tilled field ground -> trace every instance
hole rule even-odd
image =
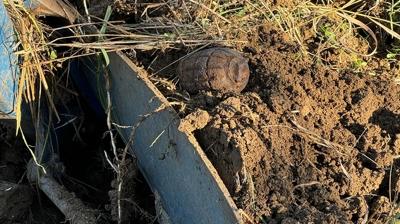
[[[399,172],[397,159],[400,152],[400,86],[392,82],[393,72],[383,67],[379,67],[384,71],[378,76],[355,74],[349,71],[337,71],[297,58],[295,47],[282,41],[276,44],[263,43],[260,51],[249,53],[252,75],[249,85],[242,95],[225,96],[215,109],[210,109],[211,121],[204,129],[197,132],[200,142],[219,172],[238,206],[243,209],[257,221],[294,223],[296,221],[303,223],[347,223],[351,222],[364,223],[368,220],[374,223],[387,221],[389,215],[394,215],[395,205],[391,203],[396,200],[399,186],[398,179]],[[280,40],[280,35],[267,28],[262,30],[270,38]]]

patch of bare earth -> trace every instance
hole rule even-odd
[[[239,208],[243,209],[255,222],[281,223],[347,223],[351,222],[364,223],[368,221],[375,223],[384,223],[395,210],[391,201],[397,200],[398,176],[400,170],[397,166],[400,147],[400,87],[392,81],[394,71],[378,64],[373,68],[382,70],[381,74],[374,76],[344,70],[333,70],[324,65],[299,56],[297,48],[272,28],[265,27],[260,30],[260,38],[269,38],[258,43],[257,47],[247,49],[252,73],[250,83],[243,94],[227,97],[215,108],[210,110],[211,120],[205,128],[196,132],[197,137],[225,183]]]

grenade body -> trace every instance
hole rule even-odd
[[[238,93],[244,89],[248,82],[250,73],[247,59],[241,56],[241,54],[233,50],[226,48],[212,48],[200,51],[199,51],[180,61],[178,68],[178,73],[181,87],[188,91],[190,93],[195,93],[201,90],[210,90],[225,93],[229,92]]]

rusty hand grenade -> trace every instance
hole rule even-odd
[[[248,82],[250,73],[248,63],[248,59],[244,58],[241,54],[228,48],[217,47],[219,48],[213,48],[202,50],[193,54],[182,60],[180,62],[178,66],[178,73],[181,87],[190,93],[195,93],[201,90],[211,90],[225,93],[229,92],[238,93],[244,89]]]

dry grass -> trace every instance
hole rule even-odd
[[[21,106],[23,101],[30,102],[38,101],[40,97],[45,96],[53,113],[58,117],[56,108],[53,102],[51,83],[55,71],[67,61],[74,58],[102,53],[106,57],[107,52],[122,50],[146,50],[159,49],[164,50],[178,46],[195,47],[217,42],[197,26],[190,24],[184,24],[164,18],[150,19],[139,24],[126,24],[120,21],[113,22],[103,19],[90,16],[92,22],[87,22],[83,17],[79,19],[78,23],[54,29],[42,24],[39,18],[31,11],[25,7],[22,0],[4,0],[5,5],[12,20],[18,41],[16,53],[20,59],[20,78],[17,86],[16,113],[17,132],[20,131],[21,115]],[[54,34],[63,30],[68,32],[72,35],[53,38]],[[60,53],[55,50],[61,47],[70,49]]]
[[[373,7],[368,7],[362,0],[352,0],[342,4],[334,3],[334,1],[323,1],[318,4],[311,1],[292,1],[287,5],[280,5],[263,0],[236,0],[232,1],[196,0],[185,1],[171,0],[151,8],[153,12],[158,10],[163,11],[163,16],[153,17],[148,14],[150,10],[144,9],[140,14],[144,24],[165,21],[151,29],[145,29],[147,34],[163,34],[173,38],[186,40],[182,45],[176,42],[166,44],[164,50],[177,48],[184,49],[188,52],[194,51],[206,43],[198,40],[206,38],[210,43],[228,46],[239,49],[248,46],[252,47],[260,42],[259,37],[260,30],[264,26],[272,26],[282,31],[289,40],[301,49],[299,57],[307,57],[336,69],[349,69],[355,72],[362,72],[368,68],[368,60],[375,56],[377,52],[386,49],[379,49],[386,38],[400,39],[398,32],[400,25],[397,12],[399,3],[388,4],[382,1],[377,1]],[[164,76],[160,70],[154,70],[153,82],[160,84],[163,88],[176,90],[175,83],[175,76]],[[332,50],[339,55],[337,65],[330,65],[328,61],[323,54]],[[187,102],[181,97],[172,97],[173,104],[179,104],[183,110],[188,109]],[[393,50],[389,56],[394,60],[398,57],[398,51]],[[385,12],[379,15],[375,14],[374,8],[382,8]],[[163,32],[163,27],[176,27],[167,32]],[[188,45],[193,37],[198,44]],[[318,47],[314,49],[309,46],[310,41]],[[388,15],[390,11],[391,15],[384,18],[381,16]],[[193,32],[193,36],[185,35]],[[132,26],[138,28],[140,24]]]
[[[240,47],[256,36],[258,28],[267,24],[273,25],[289,36],[300,48],[305,53],[320,58],[319,53],[325,49],[332,48],[345,51],[349,54],[369,57],[375,54],[381,41],[388,36],[396,40],[400,40],[400,36],[398,32],[400,28],[399,13],[400,4],[394,0],[390,2],[378,1],[372,6],[361,0],[352,0],[342,4],[333,3],[333,1],[323,1],[318,4],[311,1],[294,1],[285,5],[278,5],[269,1],[261,0],[227,1],[216,1],[208,0],[198,1],[192,0],[185,3],[177,14],[181,21],[199,25],[204,30],[216,39],[224,40],[226,44]],[[311,35],[320,39],[319,48],[315,51],[309,49],[307,41]],[[358,40],[369,47],[361,51],[354,47],[354,42],[350,42],[349,38]],[[382,8],[385,12],[378,15],[373,11],[377,8]]]
[[[12,20],[18,41],[18,45],[15,48],[19,50],[15,53],[20,57],[20,76],[17,88],[16,110],[17,133],[20,129],[21,117],[21,105],[24,98],[27,102],[32,102],[38,100],[37,98],[41,96],[40,92],[43,90],[49,100],[49,105],[53,110],[57,116],[56,110],[52,100],[52,95],[49,86],[47,76],[52,74],[55,68],[54,63],[47,63],[43,64],[44,61],[48,61],[54,56],[54,52],[52,50],[46,43],[48,42],[44,31],[44,26],[35,17],[31,12],[26,9],[22,1],[14,0],[4,0],[4,3]],[[40,85],[36,85],[37,80],[39,80]]]

